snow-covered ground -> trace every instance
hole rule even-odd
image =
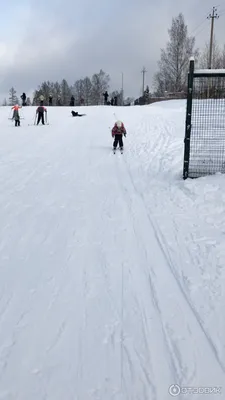
[[[29,106],[23,110],[24,118],[17,129],[8,118],[11,109],[0,107],[0,400],[138,400],[203,399],[202,392],[213,391],[205,399],[225,398],[225,176],[218,175],[192,180],[182,181],[185,110],[185,101],[169,101],[144,107],[84,107],[78,110],[88,115],[81,118],[71,118],[70,108],[48,108],[49,126],[33,126],[35,108]],[[114,111],[117,118],[123,120],[128,131],[124,154],[113,154],[110,130],[115,120]]]

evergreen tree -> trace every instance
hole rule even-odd
[[[14,87],[12,87],[9,92],[9,105],[12,106],[18,103],[18,99],[16,93],[16,89],[15,91]]]

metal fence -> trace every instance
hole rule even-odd
[[[225,173],[225,69],[219,70],[195,70],[194,65],[194,60],[191,60],[188,78],[188,91],[187,98],[186,121],[184,155],[183,178],[195,178],[218,173]]]

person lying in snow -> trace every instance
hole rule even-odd
[[[86,115],[84,114],[79,114],[78,112],[72,111],[71,112],[71,113],[73,117],[78,117],[76,116],[80,117]]]
[[[114,138],[113,149],[116,150],[118,142],[119,142],[120,151],[121,150],[123,150],[123,135],[126,137],[127,132],[122,121],[117,121],[114,126],[112,130],[112,137]]]

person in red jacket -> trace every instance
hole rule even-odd
[[[44,117],[44,113],[47,114],[47,109],[42,105],[41,105],[37,108],[36,113],[38,117],[37,121],[37,125],[38,125],[40,121],[41,121],[44,126],[45,124]]]
[[[13,111],[12,121],[14,118],[15,122],[15,126],[20,126],[20,120],[19,109],[23,108],[17,104],[11,108]]]
[[[119,142],[120,151],[121,150],[123,150],[123,134],[126,138],[126,130],[122,121],[117,121],[114,126],[112,130],[112,136],[114,139],[113,148],[115,151]]]

